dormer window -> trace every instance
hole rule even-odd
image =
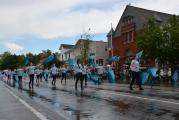
[[[123,18],[123,24],[126,25],[131,24],[133,21],[133,16],[127,16]]]

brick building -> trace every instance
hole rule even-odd
[[[163,13],[151,10],[149,10],[132,6],[128,5],[127,5],[121,17],[115,30],[111,33],[112,30],[111,29],[107,36],[108,38],[108,42],[110,42],[111,38],[111,34],[112,36],[113,52],[115,56],[120,56],[120,61],[121,65],[127,63],[131,62],[130,61],[135,55],[138,51],[136,44],[136,37],[137,31],[141,31],[143,28],[143,27],[147,22],[150,17],[154,17],[155,18],[157,23],[162,24],[166,22],[172,15],[171,14]]]

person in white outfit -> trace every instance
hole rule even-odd
[[[135,59],[132,60],[130,67],[131,72],[132,76],[132,80],[130,84],[130,88],[129,86],[130,90],[134,90],[133,89],[132,87],[136,79],[139,85],[139,90],[143,90],[142,85],[140,79],[140,69],[139,64],[138,57],[136,54]]]
[[[56,77],[58,70],[58,69],[55,65],[54,63],[51,69],[50,69],[52,77],[52,87],[55,87],[56,85]]]

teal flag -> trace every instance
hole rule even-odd
[[[113,70],[111,69],[109,69],[108,72],[108,78],[110,83],[115,83],[115,75]]]
[[[25,66],[29,65],[30,61],[30,59],[27,55],[24,59],[24,64]]]
[[[69,66],[73,66],[77,65],[77,63],[75,59],[68,59],[68,62]]]
[[[173,80],[176,81],[179,79],[179,76],[177,71],[175,71],[173,76],[172,77]]]
[[[150,68],[149,67],[148,72],[151,76],[155,78],[158,77],[157,70],[157,68],[156,68],[152,67],[154,68]]]
[[[120,57],[116,56],[113,56],[110,60],[111,62],[115,62],[119,61]]]
[[[94,54],[93,56],[89,56],[88,61],[89,65],[95,68],[96,66],[97,68],[96,61]]]
[[[137,53],[138,59],[140,61],[142,59],[143,51],[139,51],[141,52]]]
[[[94,84],[101,84],[101,80],[100,80],[98,75],[93,75],[89,74],[89,76],[88,76],[90,80],[94,82]]]
[[[47,64],[56,60],[57,58],[55,54],[53,54],[49,56],[43,63],[43,64]]]
[[[148,80],[149,74],[148,72],[141,72],[140,75],[140,79],[142,84],[143,84]]]

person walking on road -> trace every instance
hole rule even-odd
[[[11,86],[15,87],[16,82],[17,70],[15,68],[12,72],[13,85]]]
[[[85,87],[87,87],[87,73],[88,73],[87,69],[88,69],[86,65],[83,65],[82,68],[83,80],[84,82],[85,80]]]
[[[52,77],[52,87],[55,87],[56,85],[56,79],[57,75],[56,77],[58,69],[55,65],[54,63],[51,69],[50,69]]]
[[[74,69],[76,74],[76,77],[75,88],[77,91],[77,85],[79,80],[80,80],[81,86],[81,90],[83,90],[83,76],[81,68],[81,63],[80,65],[78,61],[76,68]]]
[[[24,71],[21,67],[21,65],[18,70],[17,68],[18,81],[18,88],[21,89],[22,89],[22,79],[24,75]]]
[[[29,79],[30,77],[29,85],[29,89],[33,88],[31,89],[33,89],[34,83],[34,78],[35,70],[35,66],[33,66],[33,63],[30,63],[30,66],[28,67]]]
[[[62,77],[61,82],[62,85],[64,79],[65,81],[65,86],[66,84],[66,76],[67,72],[66,74],[67,70],[65,66],[64,65],[61,69],[61,70]]]
[[[138,56],[136,55],[134,60],[132,60],[130,67],[131,72],[132,76],[132,80],[129,87],[131,91],[132,89],[133,91],[133,87],[132,87],[136,79],[139,85],[139,90],[143,90],[140,78],[140,67],[138,59]]]
[[[49,71],[47,67],[44,71],[44,78],[47,83],[48,83]]]
[[[38,87],[40,83],[40,70],[38,68],[35,70],[36,78],[36,83]]]

